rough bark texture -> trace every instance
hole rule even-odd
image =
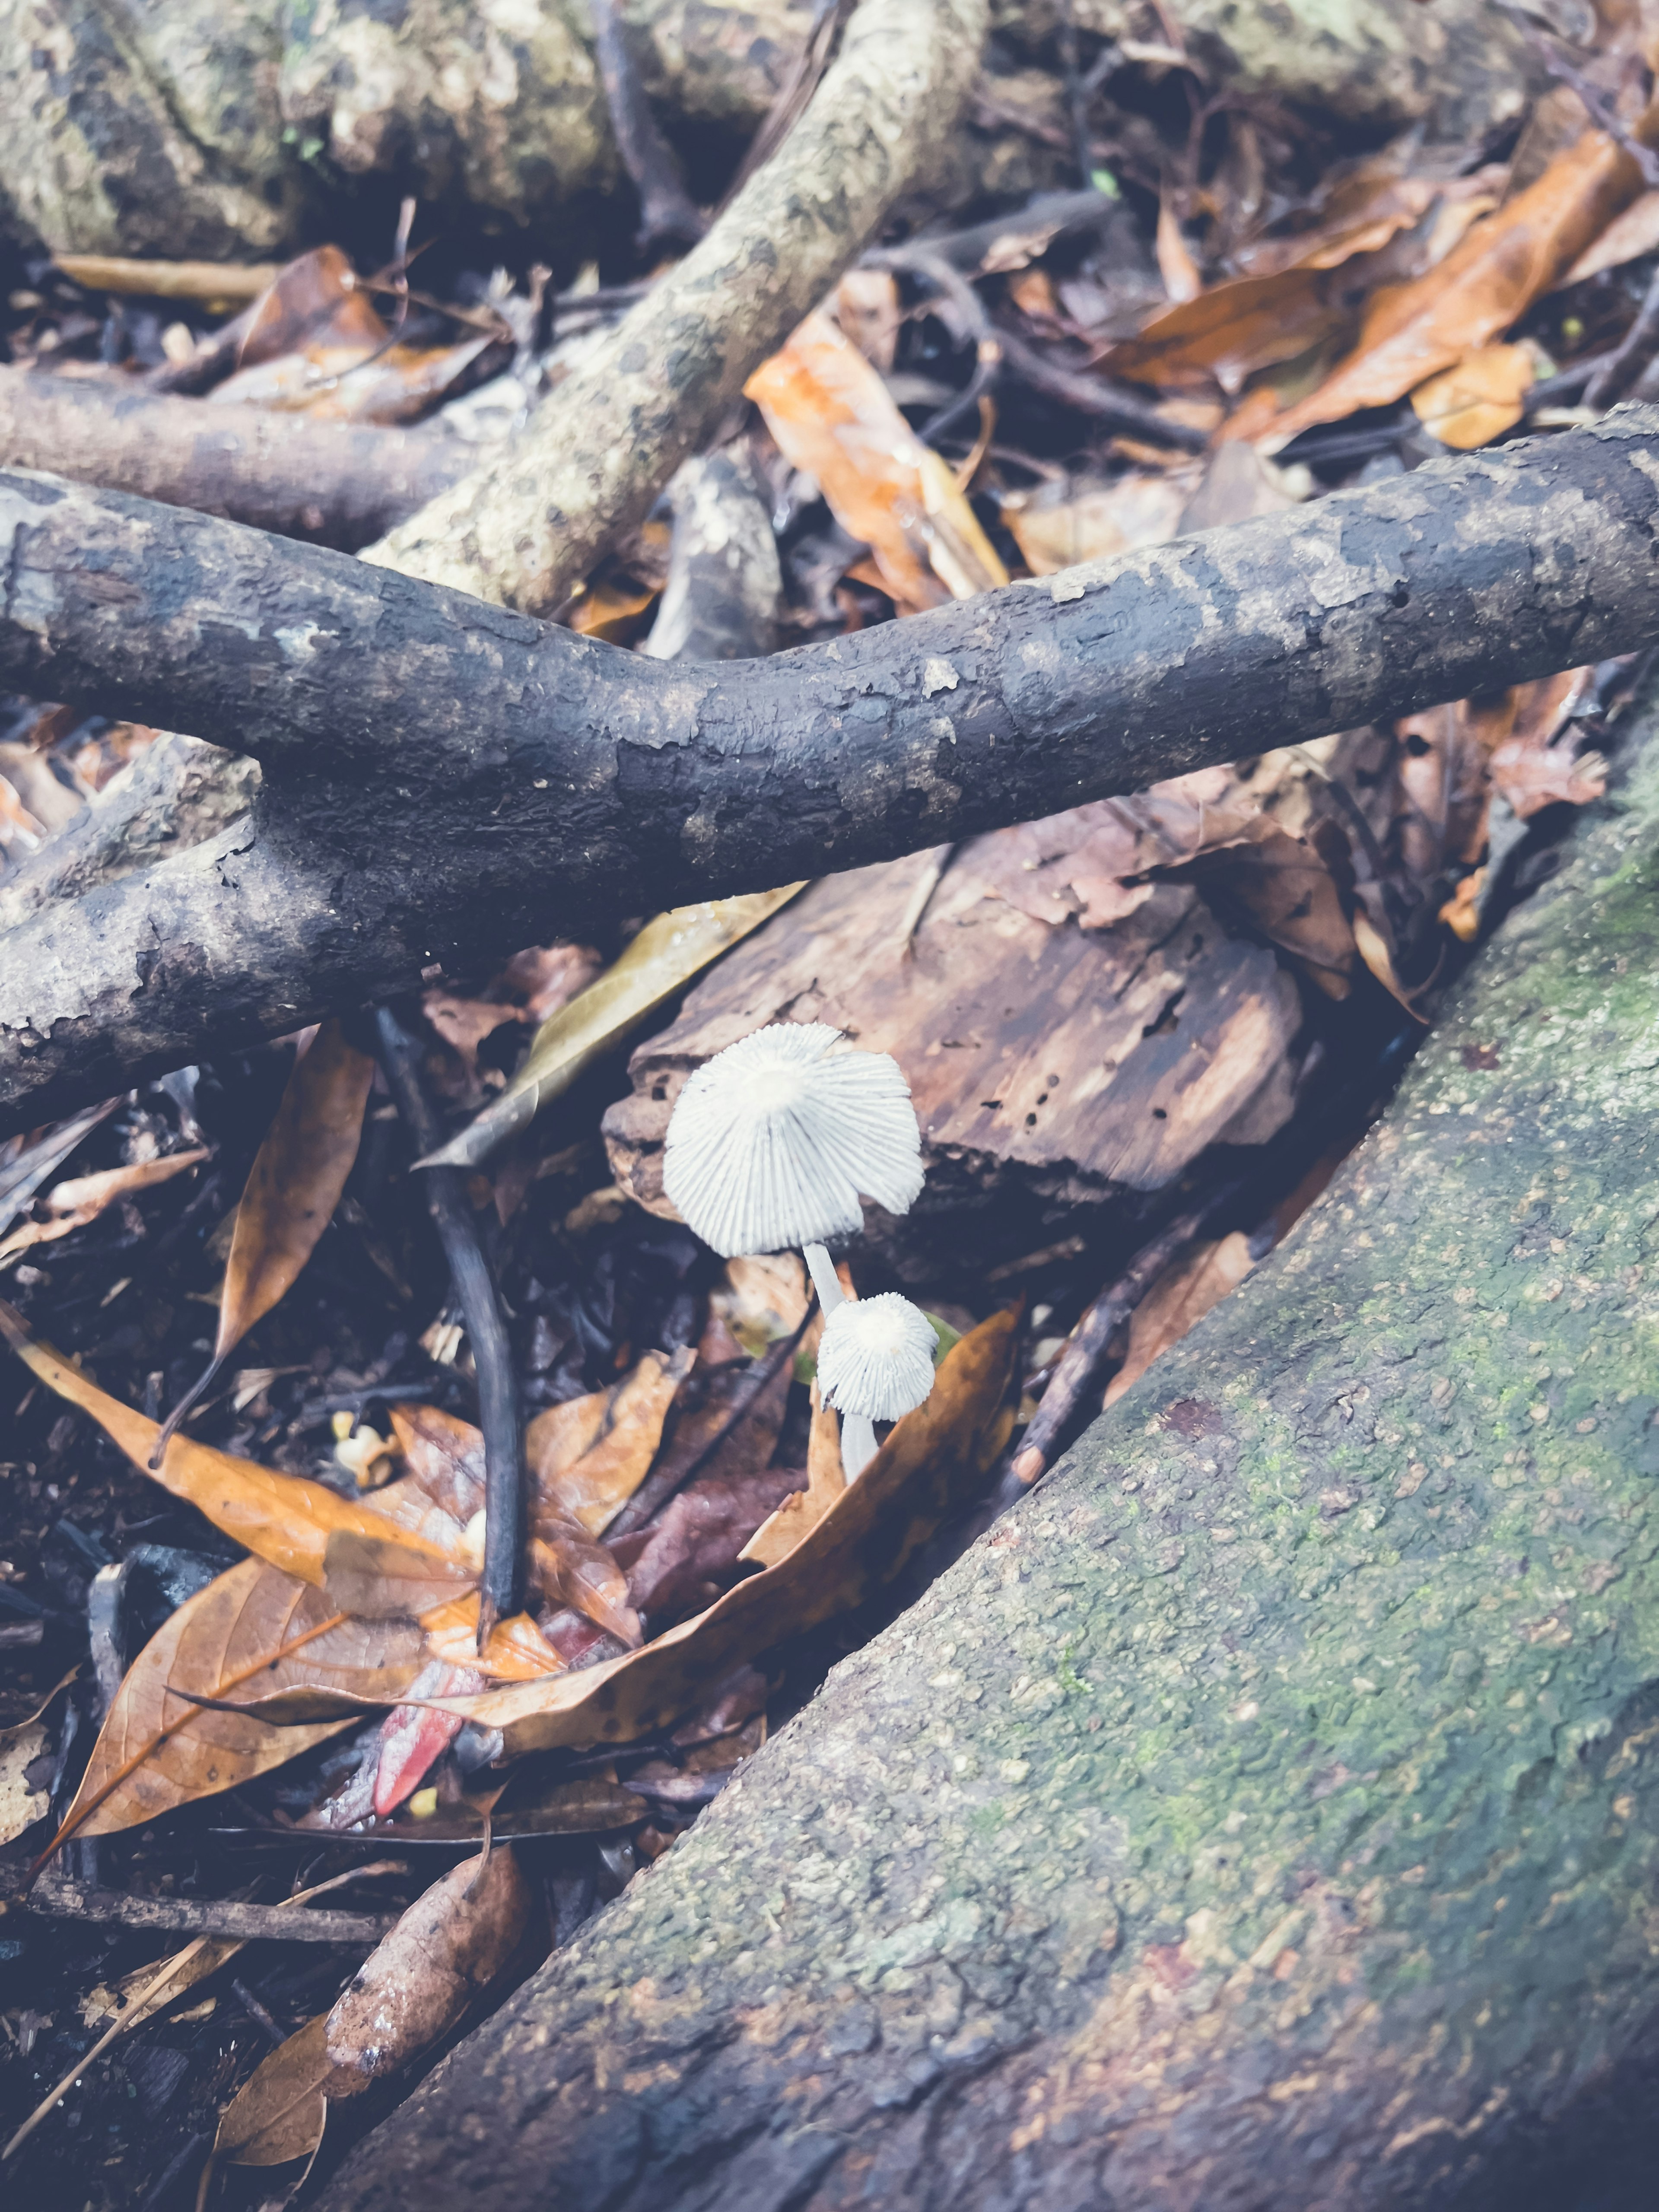
[[[166,732],[118,775],[95,799],[40,848],[0,878],[0,932],[8,931],[52,902],[77,898],[95,887],[153,866],[221,833],[248,812],[261,781],[258,764],[251,758],[225,752],[186,736]]]
[[[1020,45],[1043,40],[1070,14],[1079,29],[1106,39],[1163,42],[1168,27],[1177,29],[1195,68],[1213,86],[1248,91],[1376,125],[1425,124],[1434,137],[1459,145],[1518,117],[1529,93],[1543,88],[1543,70],[1517,28],[1486,0],[1436,0],[1430,7],[1395,0],[993,0],[995,27]],[[1593,16],[1557,15],[1569,37],[1588,36]]]
[[[584,577],[604,543],[641,519],[661,485],[683,459],[699,451],[755,368],[777,347],[865,244],[912,181],[922,179],[954,126],[974,79],[986,25],[986,0],[862,0],[812,103],[778,152],[744,186],[706,238],[639,303],[600,354],[559,387],[500,459],[486,465],[366,554],[369,560],[530,611],[555,608]]]
[[[248,258],[313,243],[335,179],[374,176],[434,207],[517,231],[546,223],[580,193],[612,190],[621,174],[586,11],[578,1],[416,0],[364,9],[337,0],[306,7],[254,0],[0,0],[0,219],[56,250]],[[690,122],[728,130],[736,143],[763,118],[808,31],[807,0],[636,0],[623,11],[639,42],[647,90]]]
[[[1632,406],[1590,428],[1425,468],[1383,485],[1056,575],[771,659],[701,667],[655,662],[339,556],[187,513],[18,473],[0,474],[0,678],[21,690],[235,740],[265,769],[252,817],[223,839],[33,918],[9,938],[0,971],[0,1102],[13,1125],[67,1111],[160,1069],[402,988],[438,964],[499,954],[613,915],[855,866],[1217,762],[1628,650],[1659,635],[1659,413]]]
[[[179,505],[281,534],[353,550],[383,534],[477,466],[477,450],[441,428],[409,429],[320,421],[307,416],[151,393],[123,380],[58,376],[0,367],[0,465],[62,471],[80,481]]]
[[[1252,2212],[1589,2203],[1595,2164],[1648,2130],[1659,2033],[1659,1450],[1650,1351],[1659,1103],[1659,757],[1651,709],[1638,781],[1580,835],[1567,866],[1480,957],[1384,1120],[1277,1255],[1085,1436],[1049,1480],[830,1682],[671,1852],[453,2056],[325,2193],[327,2212],[425,2212],[447,2203],[459,2163],[478,2212],[550,2206],[798,2212],[900,2203],[921,2212]]]

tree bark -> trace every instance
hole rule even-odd
[[[1453,999],[1389,1114],[1276,1255],[1087,1433],[1056,1470],[770,1741],[685,1838],[526,1986],[355,2154],[325,2198],[327,2212],[437,2212],[462,2164],[477,2209],[605,2203],[611,2212],[807,2212],[900,2203],[921,2212],[1307,2212],[1639,2203],[1650,2185],[1659,1987],[1651,1901],[1659,1872],[1659,1446],[1648,1337],[1658,1164],[1658,746],[1651,696],[1634,781],[1581,830],[1561,873],[1507,925]],[[1595,2196],[1623,2153],[1642,2153],[1630,2196]]]
[[[9,936],[0,972],[0,1102],[13,1127],[65,1111],[166,1067],[411,985],[422,975],[629,912],[856,866],[1372,719],[1631,649],[1658,635],[1659,412],[1632,406],[1592,428],[1425,468],[1389,483],[1060,574],[771,659],[702,668],[657,663],[342,556],[185,513],[16,473],[0,475],[0,678],[19,690],[169,725],[253,752],[265,771],[247,823],[191,853],[37,915]]]
[[[306,416],[158,394],[121,380],[64,377],[0,367],[0,465],[64,471],[76,480],[189,507],[283,535],[351,550],[374,541],[477,466],[477,450],[441,428],[410,429],[322,421]]]
[[[774,350],[862,248],[912,181],[926,179],[968,98],[985,34],[988,0],[863,0],[844,33],[841,49],[805,114],[772,160],[752,176],[702,243],[652,289],[599,357],[565,382],[510,447],[366,553],[367,559],[535,613],[556,608],[586,575],[601,547],[638,521],[680,461],[700,451],[755,368]]]

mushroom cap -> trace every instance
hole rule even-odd
[[[762,1254],[854,1234],[862,1228],[861,1191],[895,1213],[906,1212],[923,1186],[920,1133],[906,1079],[890,1055],[856,1050],[830,1024],[781,1023],[763,1027],[714,1055],[689,1078],[676,1104],[667,1131],[664,1164],[665,1193],[687,1224],[724,1257]]]
[[[873,1420],[894,1421],[921,1403],[931,1393],[934,1378],[933,1357],[938,1334],[921,1309],[898,1293],[886,1293],[843,1303],[825,1321],[817,1358],[817,1373],[822,1399],[844,1413],[861,1414]]]

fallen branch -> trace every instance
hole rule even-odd
[[[248,823],[196,851],[38,914],[9,936],[0,970],[0,1105],[12,1127],[64,1113],[209,1049],[222,1049],[603,918],[877,860],[1194,769],[1636,647],[1659,635],[1654,568],[1659,411],[1631,406],[1592,428],[1426,467],[1397,480],[760,661],[704,667],[654,662],[337,556],[185,513],[18,474],[0,475],[0,678],[15,688],[236,739],[262,761],[265,777]]]
[[[307,416],[167,396],[129,381],[60,376],[0,366],[0,463],[25,468],[63,471],[77,480],[174,503],[282,534],[351,550],[373,541],[462,478],[477,463],[477,449],[438,428],[408,429],[321,421]]]
[[[684,459],[702,450],[747,379],[827,290],[912,185],[927,175],[968,95],[985,32],[985,0],[862,0],[844,34],[842,50],[779,150],[734,196],[696,251],[649,290],[585,366],[556,388],[503,454],[428,504],[368,553],[372,561],[514,605],[554,608],[584,579],[600,554],[640,521]],[[199,390],[232,363],[244,320],[239,317],[187,363],[155,373],[151,382],[169,391]],[[212,824],[215,793],[186,809],[174,794],[191,764],[171,754],[155,764],[149,802],[162,815]],[[103,841],[89,824],[78,840],[77,872],[85,881],[112,879],[130,866],[120,833]],[[177,498],[185,480],[132,479],[143,459],[110,453],[106,462],[114,484]]]

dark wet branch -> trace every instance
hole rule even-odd
[[[0,969],[0,1098],[14,1127],[112,1093],[147,1073],[416,983],[423,972],[489,957],[603,918],[858,866],[1230,759],[1632,649],[1659,636],[1655,562],[1659,410],[1631,406],[1597,426],[1445,463],[1311,506],[1049,577],[821,646],[718,667],[659,663],[396,574],[192,514],[0,472],[0,681],[15,689],[158,722],[256,754],[266,771],[252,817],[196,851],[38,914],[9,935]]]

